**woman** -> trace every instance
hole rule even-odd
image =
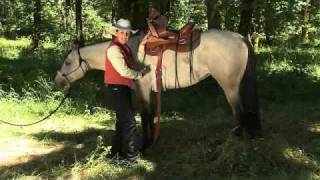
[[[116,119],[115,134],[112,141],[111,156],[112,157],[119,155],[120,157],[130,161],[135,161],[139,156],[139,148],[136,140],[137,132],[136,121],[134,117],[134,113],[131,100],[131,88],[135,80],[141,79],[146,69],[140,72],[133,69],[133,60],[130,48],[127,44],[131,33],[135,33],[137,31],[132,30],[130,21],[125,19],[119,19],[112,28],[111,32],[113,36],[112,41],[107,49],[105,63],[105,74],[104,78],[113,99],[113,108],[116,113]]]

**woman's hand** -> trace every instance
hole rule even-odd
[[[140,45],[145,45],[151,33],[150,32],[149,30],[148,32],[143,38],[140,43]]]
[[[142,77],[143,76],[151,71],[150,65],[145,66],[140,72],[142,73]]]

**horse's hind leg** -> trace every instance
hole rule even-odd
[[[250,91],[245,90],[245,92],[243,92],[245,87],[233,86],[231,87],[225,87],[223,88],[226,95],[226,97],[232,109],[233,114],[236,119],[238,120],[239,124],[240,125],[233,129],[233,133],[238,136],[242,136],[244,131],[248,134],[250,138],[253,138],[260,135],[261,126],[258,111],[258,107],[255,107],[256,103],[254,98],[255,94],[250,94]]]
[[[244,127],[249,136],[254,137],[261,136],[261,125],[259,105],[258,98],[257,90],[256,73],[256,66],[254,58],[254,54],[253,50],[251,46],[247,40],[244,40],[247,45],[248,49],[248,59],[245,71],[241,81],[239,89],[240,99],[240,114],[239,118],[240,126]]]
[[[261,136],[261,124],[259,108],[258,98],[256,86],[256,80],[254,75],[252,71],[253,70],[248,67],[252,66],[251,62],[249,62],[245,73],[243,77],[241,82],[239,94],[240,94],[240,100],[239,117],[240,126],[244,127],[247,133],[252,137]]]
[[[241,108],[240,97],[239,90],[238,86],[235,86],[231,87],[223,87],[226,97],[228,102],[231,107],[233,115],[238,121],[240,125],[241,126],[237,126],[232,130],[232,134],[233,133],[238,136],[242,136],[242,133],[243,129],[241,125]]]
[[[239,128],[236,128],[236,134],[240,135],[243,129],[249,136],[253,138],[261,135],[261,127],[258,98],[256,83],[256,74],[255,76],[256,71],[255,66],[256,68],[254,57],[254,53],[252,48],[248,41],[244,39],[244,41],[248,47],[248,51],[247,62],[244,73],[240,82],[232,81],[223,81],[230,83],[228,85],[222,86],[224,90],[228,100],[232,108],[234,115],[239,122],[240,125]]]

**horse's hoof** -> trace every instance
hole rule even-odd
[[[143,145],[141,146],[139,151],[142,153],[143,153],[149,148],[152,146],[152,141],[145,141],[141,144]]]
[[[234,127],[231,131],[231,134],[238,137],[242,137],[243,133],[243,128],[239,126]]]
[[[156,145],[156,143],[157,145],[160,139],[160,134],[158,137],[154,138],[152,142],[152,146]]]

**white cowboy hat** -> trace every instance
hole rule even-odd
[[[129,31],[133,34],[134,34],[139,30],[134,30],[132,29],[130,21],[126,19],[122,19],[122,18],[117,21],[116,22],[111,28],[109,32],[113,35],[116,35],[116,32],[119,31]]]

